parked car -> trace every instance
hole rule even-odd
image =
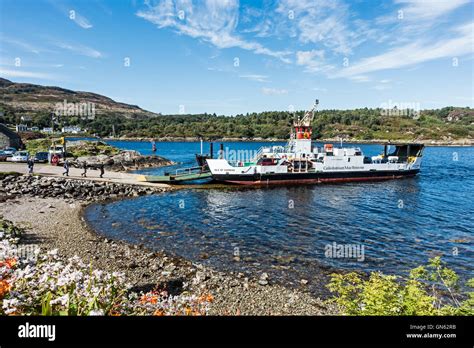
[[[7,147],[3,150],[4,154],[11,156],[18,151],[16,150],[18,149],[11,147]]]
[[[0,161],[6,161],[8,157],[12,157],[11,156],[7,154],[3,151],[0,151]]]
[[[16,151],[10,159],[10,161],[15,162],[27,162],[29,157],[29,153],[26,151]]]
[[[34,161],[37,162],[47,163],[49,159],[49,153],[47,152],[37,152],[34,157]]]

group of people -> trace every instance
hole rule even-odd
[[[84,161],[82,164],[83,173],[82,171],[81,176],[83,177],[87,177],[87,172],[88,166],[86,162]],[[95,168],[98,168],[100,171],[100,176],[98,177],[102,178],[105,173],[105,169],[104,164],[100,164]]]
[[[27,161],[28,172],[29,174],[33,174],[34,167],[35,161],[34,163],[34,158],[30,156]],[[63,165],[64,171],[61,175],[69,176],[69,174],[70,164],[68,159],[65,159]],[[87,162],[83,161],[81,166],[83,170],[81,174],[82,177],[87,177],[87,171],[88,167]],[[98,164],[100,165],[94,167],[100,170],[100,176],[98,177],[102,178],[105,173],[105,168],[104,164]]]

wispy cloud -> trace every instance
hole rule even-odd
[[[68,19],[73,21],[79,26],[84,29],[89,29],[93,27],[90,21],[84,16],[79,13],[74,7],[70,6],[64,1],[49,0],[50,4],[64,15],[66,15]],[[98,2],[97,4],[102,7],[104,6]]]
[[[263,87],[261,90],[264,95],[283,95],[288,94],[288,90],[284,89],[280,89]]]
[[[1,33],[0,34],[0,41],[7,44],[15,46],[27,52],[38,54],[42,51],[44,51],[44,50],[38,47],[28,43],[21,40],[16,39],[7,37]]]
[[[288,56],[291,52],[287,51],[275,51],[266,47],[259,43],[254,41],[248,41],[236,34],[236,27],[238,22],[239,10],[238,0],[208,0],[204,2],[194,2],[190,0],[179,0],[175,1],[167,0],[152,1],[146,3],[147,8],[136,13],[137,16],[146,20],[158,26],[158,28],[171,28],[180,34],[185,35],[208,42],[219,48],[229,48],[236,47],[253,52],[257,54],[265,55],[277,58],[287,63],[290,63]]]
[[[103,54],[99,51],[90,47],[81,44],[58,41],[56,41],[52,43],[58,47],[72,52],[81,55],[93,58],[102,58]]]
[[[419,41],[411,44],[395,47],[384,53],[362,59],[358,62],[347,67],[332,76],[334,77],[348,77],[360,75],[376,71],[401,68],[428,61],[441,58],[461,56],[469,54],[473,54],[474,36],[473,38],[474,26],[473,22],[456,27],[455,30],[458,36],[434,43],[428,43]]]
[[[41,73],[28,71],[20,70],[4,69],[0,68],[0,76],[10,78],[33,78],[42,79],[53,80],[57,78],[53,75],[45,73]]]
[[[416,22],[423,21],[431,21],[445,15],[454,10],[470,2],[470,0],[395,0],[396,5],[402,5],[397,11],[385,16],[380,17],[376,19],[377,23],[384,24],[400,21]]]
[[[239,75],[240,78],[248,79],[249,80],[259,82],[268,82],[268,76],[264,75],[250,74],[248,75]]]
[[[74,22],[82,28],[85,29],[89,29],[93,27],[93,26],[88,19],[81,15],[76,11],[74,10],[70,10],[69,14],[69,18],[73,20]],[[73,11],[75,12],[70,12]]]
[[[312,73],[317,72],[324,71],[326,72],[331,70],[334,68],[332,66],[325,63],[324,50],[312,50],[310,51],[296,51],[296,64],[305,67],[305,71],[312,72]]]
[[[338,54],[342,54],[347,55],[352,53],[353,49],[366,40],[370,34],[364,21],[360,20],[356,21],[351,21],[352,14],[349,10],[349,6],[342,1],[338,0],[281,0],[276,10],[282,17],[277,20],[287,22],[289,35],[297,36],[300,42],[307,44],[311,43],[321,45]]]

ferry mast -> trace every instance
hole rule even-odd
[[[311,110],[307,111],[302,118],[298,117],[294,120],[293,124],[295,137],[297,139],[311,139],[312,132],[312,128],[311,123],[314,118],[314,114],[318,104],[319,104],[319,100],[317,98]]]

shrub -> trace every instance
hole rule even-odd
[[[459,278],[454,271],[446,267],[446,264],[438,257],[429,260],[428,266],[421,266],[411,270],[408,279],[390,275],[385,275],[379,272],[372,272],[368,279],[364,279],[358,274],[354,272],[346,274],[332,274],[328,287],[335,295],[328,301],[337,305],[341,313],[347,315],[474,315],[474,292],[469,292],[465,300],[461,302],[461,296],[458,292],[458,282]],[[474,278],[467,282],[468,287],[474,288]]]

